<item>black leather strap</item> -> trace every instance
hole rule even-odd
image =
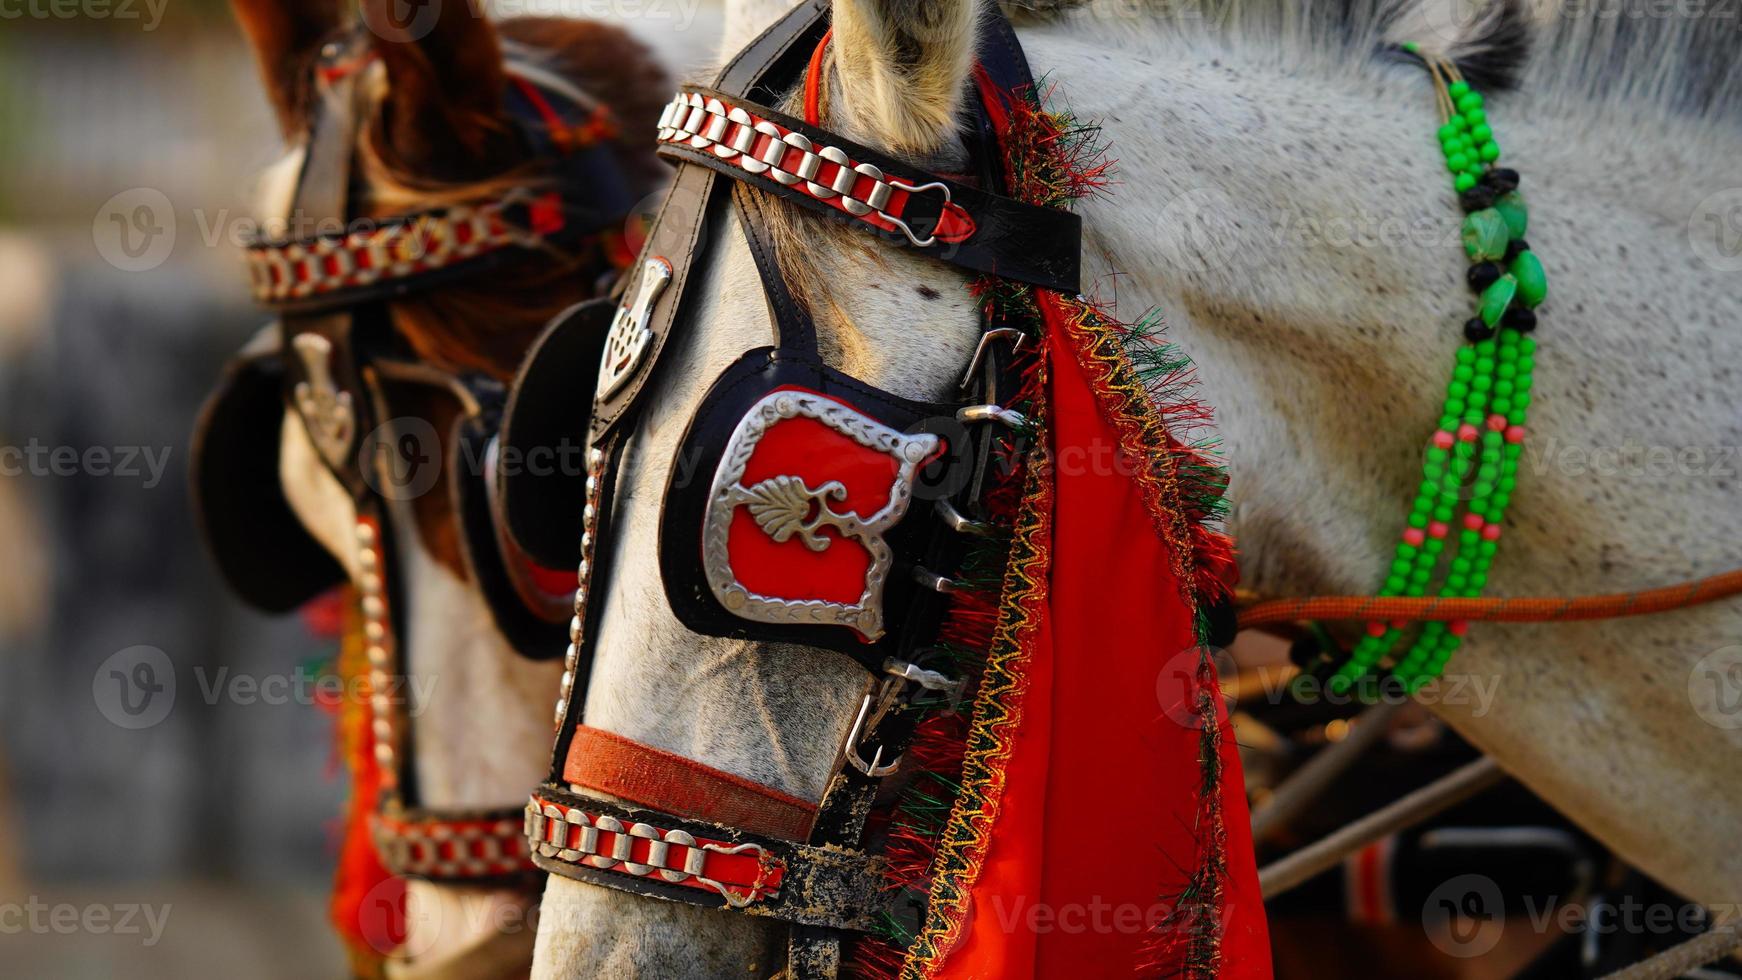
[[[596,438],[616,426],[635,402],[654,372],[685,297],[706,216],[712,206],[716,174],[706,167],[680,166],[655,222],[652,234],[641,253],[643,258],[662,257],[672,265],[672,280],[654,305],[647,327],[653,336],[633,376],[612,395],[595,403],[591,423]],[[790,77],[796,63],[808,55],[827,27],[829,0],[804,0],[755,39],[721,73],[715,84],[720,90],[734,93],[755,92],[764,79]],[[634,296],[640,271],[622,282],[621,293]]]
[[[732,187],[733,204],[763,286],[764,296],[774,324],[776,346],[813,355],[818,351],[815,325],[808,309],[802,306],[790,290],[778,262],[770,228],[766,199],[746,184],[737,184]]]

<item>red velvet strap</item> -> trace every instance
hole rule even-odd
[[[566,759],[563,776],[569,783],[681,817],[706,821],[768,837],[797,841],[805,840],[815,816],[815,804],[693,760],[599,729],[577,724]]]

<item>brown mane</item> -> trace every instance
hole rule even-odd
[[[443,4],[435,21],[412,38],[389,39],[390,29],[372,33],[374,64],[367,68],[375,102],[357,137],[356,173],[361,174],[362,200],[352,218],[381,218],[445,206],[489,202],[510,189],[551,180],[548,161],[529,156],[507,112],[503,41],[542,70],[559,76],[604,106],[614,124],[613,146],[632,184],[649,194],[661,183],[663,168],[652,155],[651,126],[670,90],[666,74],[646,48],[620,28],[593,21],[530,17],[494,23],[466,2]],[[562,310],[592,295],[614,271],[600,244],[588,243],[519,259],[388,306],[394,327],[420,359],[447,372],[479,372],[506,382],[545,323]],[[354,28],[348,4],[338,0],[232,0],[239,21],[252,46],[286,139],[299,140],[307,125],[314,64],[323,43]],[[422,538],[438,561],[465,577],[445,474],[436,487],[413,501]],[[396,412],[423,418],[446,437],[458,409],[447,400],[417,390],[394,391]],[[391,0],[363,0],[363,23],[392,26],[384,10]]]

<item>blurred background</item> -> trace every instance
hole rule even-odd
[[[296,693],[324,671],[337,646],[315,617],[265,618],[227,595],[197,541],[187,496],[188,439],[194,415],[226,359],[266,321],[248,300],[235,230],[249,215],[256,174],[283,150],[249,52],[223,0],[20,0],[0,8],[0,445],[8,449],[0,476],[0,835],[1,977],[342,976],[345,959],[324,918],[343,790],[329,712]],[[611,10],[680,72],[711,58],[719,27],[718,0],[619,3],[547,0],[527,12],[581,16]],[[106,660],[140,645],[162,651],[175,681],[159,703],[116,710],[119,679],[108,676]],[[235,677],[283,682],[253,696],[225,693]]]

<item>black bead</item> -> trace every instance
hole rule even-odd
[[[1461,194],[1460,201],[1463,208],[1467,213],[1471,213],[1492,207],[1498,194],[1491,188],[1479,184]]]
[[[1508,309],[1503,319],[1504,325],[1521,333],[1529,333],[1535,330],[1538,320],[1536,313],[1532,309],[1516,304]]]
[[[1206,607],[1204,612],[1207,623],[1206,640],[1211,646],[1225,648],[1232,645],[1239,630],[1236,609],[1231,599],[1224,599]]]
[[[1504,261],[1509,265],[1520,254],[1531,249],[1527,241],[1522,239],[1511,240],[1508,246]]]
[[[1502,276],[1502,269],[1494,262],[1481,262],[1470,267],[1467,274],[1468,283],[1473,290],[1480,293],[1486,290]]]
[[[1308,634],[1295,639],[1290,648],[1289,655],[1291,662],[1303,671],[1310,670],[1325,652],[1316,636]]]
[[[1466,339],[1473,343],[1477,343],[1492,338],[1494,334],[1493,328],[1489,327],[1483,319],[1477,317],[1470,320],[1464,325],[1464,332]]]
[[[1492,188],[1497,195],[1506,193],[1516,189],[1520,182],[1520,175],[1516,170],[1505,168],[1497,168],[1487,172],[1482,179],[1482,183]]]

